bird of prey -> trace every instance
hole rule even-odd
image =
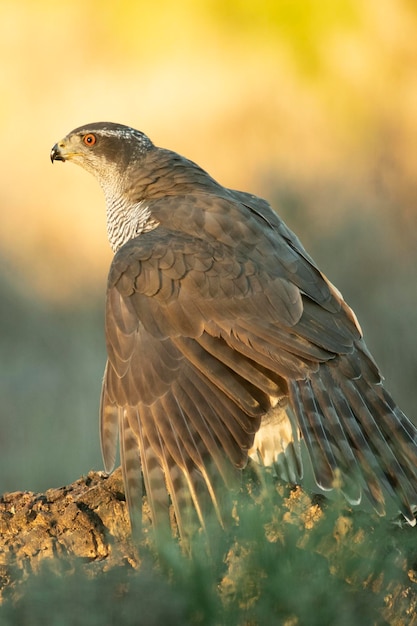
[[[169,150],[156,147],[144,133],[124,125],[100,122],[78,127],[52,147],[51,160],[75,162],[97,178],[106,196],[108,239],[115,254],[108,277],[105,329],[108,357],[102,386],[100,424],[102,453],[107,473],[114,467],[119,438],[121,461],[132,526],[140,525],[143,479],[155,528],[167,519],[171,500],[181,535],[186,535],[190,510],[197,514],[198,523],[204,526],[207,501],[212,504],[221,524],[224,518],[220,489],[232,488],[249,458],[274,467],[278,475],[293,483],[301,483],[305,470],[300,444],[306,448],[317,487],[326,493],[339,488],[350,504],[359,504],[364,495],[380,515],[385,515],[389,501],[414,526],[414,508],[417,503],[417,430],[384,389],[381,374],[365,344],[357,319],[338,291],[322,273],[297,238],[263,198],[224,187],[193,162]]]

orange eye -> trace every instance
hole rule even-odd
[[[83,137],[83,142],[88,146],[93,146],[96,142],[96,136],[90,132]]]

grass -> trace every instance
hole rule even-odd
[[[237,626],[261,626],[277,624],[296,626],[415,624],[414,605],[417,599],[414,566],[417,555],[414,530],[356,510],[351,512],[342,502],[329,503],[312,499],[299,489],[293,490],[272,481],[261,492],[241,494],[235,502],[236,525],[225,532],[209,522],[206,537],[200,533],[191,542],[191,556],[185,554],[174,539],[161,544],[159,558],[150,546],[140,546],[140,568],[134,569],[130,564],[105,572],[105,562],[90,563],[63,559],[46,563],[40,572],[28,576],[26,582],[12,593],[0,609],[0,625],[29,624],[33,626],[156,626],[160,625]]]

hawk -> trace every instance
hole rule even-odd
[[[224,187],[193,162],[169,150],[156,147],[144,133],[124,125],[99,122],[76,128],[52,148],[51,160],[75,162],[97,178],[106,196],[108,240],[115,254],[108,277],[105,326],[108,357],[102,387],[100,417],[101,445],[106,472],[113,471],[118,440],[127,500],[133,529],[140,526],[143,478],[155,528],[166,523],[171,500],[181,535],[185,536],[191,510],[203,527],[207,502],[211,502],[221,523],[224,517],[221,502],[221,488],[232,488],[249,458],[274,467],[278,475],[294,484],[302,481],[305,468],[302,446],[307,450],[316,486],[325,493],[339,488],[350,504],[359,504],[364,495],[381,516],[391,501],[412,526],[417,502],[417,430],[383,387],[381,374],[365,344],[358,321],[340,293],[322,273],[297,238],[263,198]]]

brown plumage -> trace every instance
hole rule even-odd
[[[111,471],[115,462],[118,435],[127,497],[133,525],[139,525],[143,476],[155,526],[168,519],[169,493],[182,535],[194,508],[202,525],[209,498],[222,522],[221,484],[232,486],[250,456],[261,463],[274,464],[281,477],[292,482],[302,481],[304,471],[300,440],[306,446],[318,488],[328,492],[339,485],[349,502],[359,504],[363,492],[381,515],[388,499],[393,501],[411,525],[415,523],[413,511],[417,501],[417,431],[384,389],[378,368],[366,347],[354,313],[266,201],[246,193],[225,189],[195,164],[170,151],[155,147],[145,135],[128,127],[110,123],[94,123],[74,130],[52,149],[51,160],[75,161],[97,177],[106,195],[108,236],[115,253],[108,279],[106,314],[107,361],[101,399],[101,439],[105,469]]]

